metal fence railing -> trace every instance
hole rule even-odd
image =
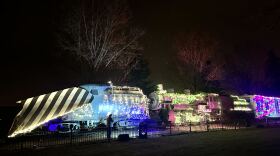
[[[56,145],[71,144],[83,143],[92,142],[103,142],[107,140],[107,128],[99,128],[88,131],[82,131],[69,133],[49,132],[32,133],[12,138],[8,138],[5,142],[5,143],[1,145],[0,150],[18,150],[35,148],[42,147],[47,147]],[[120,134],[129,134],[129,138],[134,138],[138,137],[138,127],[133,127],[135,128],[124,129],[112,130],[111,137],[112,140],[117,139]]]
[[[149,128],[148,126],[148,136],[152,137],[153,136],[172,135],[188,133],[197,132],[206,132],[210,131],[227,130],[235,130],[239,129],[244,128],[246,127],[246,123],[238,121],[234,122],[223,122],[219,121],[221,122],[217,122],[199,123],[190,123],[178,125],[169,125],[164,128],[161,126],[154,128],[156,127]]]
[[[91,143],[96,142],[103,142],[107,141],[107,128],[97,128],[91,130],[68,133],[50,132],[40,132],[27,134],[20,136],[12,138],[7,139],[4,143],[0,145],[0,150],[19,150],[36,148],[45,147],[55,146],[56,145],[75,144],[91,142]],[[166,135],[174,135],[187,133],[198,132],[202,132],[224,130],[235,130],[246,127],[244,123],[238,122],[212,122],[210,123],[202,123],[196,124],[190,123],[183,125],[172,125],[170,124],[166,126],[146,127],[147,137],[158,137]],[[121,128],[112,130],[111,138],[114,140],[118,139],[118,136],[122,134],[128,134],[130,138],[139,138],[139,127],[135,127],[127,129]]]

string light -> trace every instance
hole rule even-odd
[[[191,95],[176,93],[162,93],[164,94],[159,94],[159,99],[161,103],[164,103],[166,101],[172,102],[172,104],[192,104],[197,101],[203,101],[205,97],[205,94],[204,93],[194,94],[196,95],[189,94]]]
[[[234,108],[229,109],[232,111],[243,111],[247,112],[252,111],[251,105],[248,101],[247,102],[245,98],[237,96],[238,95],[230,95],[233,100]]]
[[[200,122],[205,120],[206,115],[210,115],[211,112],[214,116],[216,115],[217,116],[221,114],[220,111],[220,102],[217,100],[218,94],[213,93],[205,94],[206,93],[193,94],[185,93],[187,94],[175,93],[169,93],[165,90],[163,90],[162,84],[158,85],[158,89],[156,92],[157,98],[159,99],[159,103],[162,104],[173,105],[174,117],[172,116],[171,115],[170,120],[174,121],[175,124],[180,124],[190,122]],[[217,113],[212,113],[212,110],[218,110]]]
[[[255,105],[255,112],[256,118],[260,118],[269,117],[279,117],[280,115],[279,106],[280,98],[276,97],[270,97],[258,95],[254,95],[253,100],[253,101]]]

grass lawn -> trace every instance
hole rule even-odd
[[[33,151],[25,151],[9,153],[0,153],[0,155],[37,155],[42,156],[47,155],[54,156],[63,155],[74,156],[83,155],[100,156],[111,155],[109,156],[118,155],[125,155],[129,156],[134,155],[141,155],[146,156],[150,155],[154,156],[171,155],[183,155],[187,156],[194,155],[212,155],[231,156],[252,155],[254,156],[259,155],[266,156],[271,155],[275,156],[280,155],[280,128],[271,128],[269,129],[246,129],[234,131],[235,130],[196,133],[174,136],[168,136],[157,138],[151,138],[142,140],[140,139],[136,139],[126,142],[120,142],[114,141],[110,143],[91,144],[60,146],[50,148],[31,150]]]

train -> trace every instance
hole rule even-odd
[[[106,126],[106,119],[109,114],[113,114],[114,124],[116,128],[124,128],[137,127],[143,121],[153,120],[160,124],[167,124],[182,125],[192,123],[192,124],[213,121],[219,121],[225,119],[225,112],[241,112],[254,114],[255,118],[259,119],[268,118],[276,118],[280,117],[280,98],[276,97],[271,97],[259,95],[221,95],[214,93],[202,93],[191,94],[189,90],[185,90],[184,93],[177,93],[172,90],[164,90],[162,85],[159,83],[157,90],[146,96],[139,87],[119,86],[115,86],[111,83],[106,84],[87,84],[58,91],[18,101],[23,107],[16,117],[9,133],[10,137],[31,132],[37,129],[66,133],[71,130],[78,131],[87,131],[96,128]]]
[[[87,84],[76,87],[67,88],[62,90],[49,93],[19,101],[17,103],[22,104],[22,109],[16,116],[9,132],[9,137],[13,137],[22,134],[29,133],[37,129],[52,131],[59,131],[70,132],[69,125],[74,125],[79,130],[87,130],[98,127],[103,127],[106,123],[106,119],[109,114],[112,114],[116,125],[117,126],[126,128],[139,125],[140,122],[148,118],[149,118],[148,103],[148,98],[139,87],[119,86],[115,86],[110,83],[108,84]]]
[[[172,90],[164,90],[162,85],[160,83],[157,90],[149,95],[151,102],[149,106],[150,115],[156,114],[163,109],[167,111],[168,113],[166,121],[179,125],[191,123],[198,123],[210,121],[220,121],[225,119],[229,113],[234,113],[238,114],[242,113],[249,116],[254,116],[254,118],[259,120],[271,118],[272,119],[276,119],[280,117],[280,98],[260,95],[234,95],[226,94],[220,95],[216,93],[204,93],[190,94],[190,91],[188,90],[183,93],[177,93]]]

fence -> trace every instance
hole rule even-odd
[[[189,133],[196,132],[205,132],[223,130],[235,130],[248,127],[247,123],[244,121],[227,122],[223,122],[219,121],[219,122],[197,123],[189,123],[181,125],[174,125],[170,124],[165,127],[154,127],[148,128],[148,136],[151,137],[156,137],[166,135],[173,135]]]
[[[97,128],[92,130],[75,132],[69,133],[47,132],[40,132],[32,133],[17,137],[7,139],[5,143],[1,145],[0,150],[19,150],[37,148],[44,147],[48,147],[58,145],[73,144],[86,143],[90,142],[91,143],[103,142],[107,141],[107,133],[106,128]],[[201,123],[197,124],[191,123],[184,125],[172,125],[170,124],[166,126],[147,126],[146,132],[148,137],[158,137],[166,135],[174,135],[187,133],[198,132],[204,132],[222,130],[235,130],[246,127],[246,123],[237,121],[238,122],[221,122]],[[139,138],[139,127],[135,127],[127,129],[121,128],[112,130],[111,136],[113,140],[118,138],[119,134],[128,134],[130,138]]]

